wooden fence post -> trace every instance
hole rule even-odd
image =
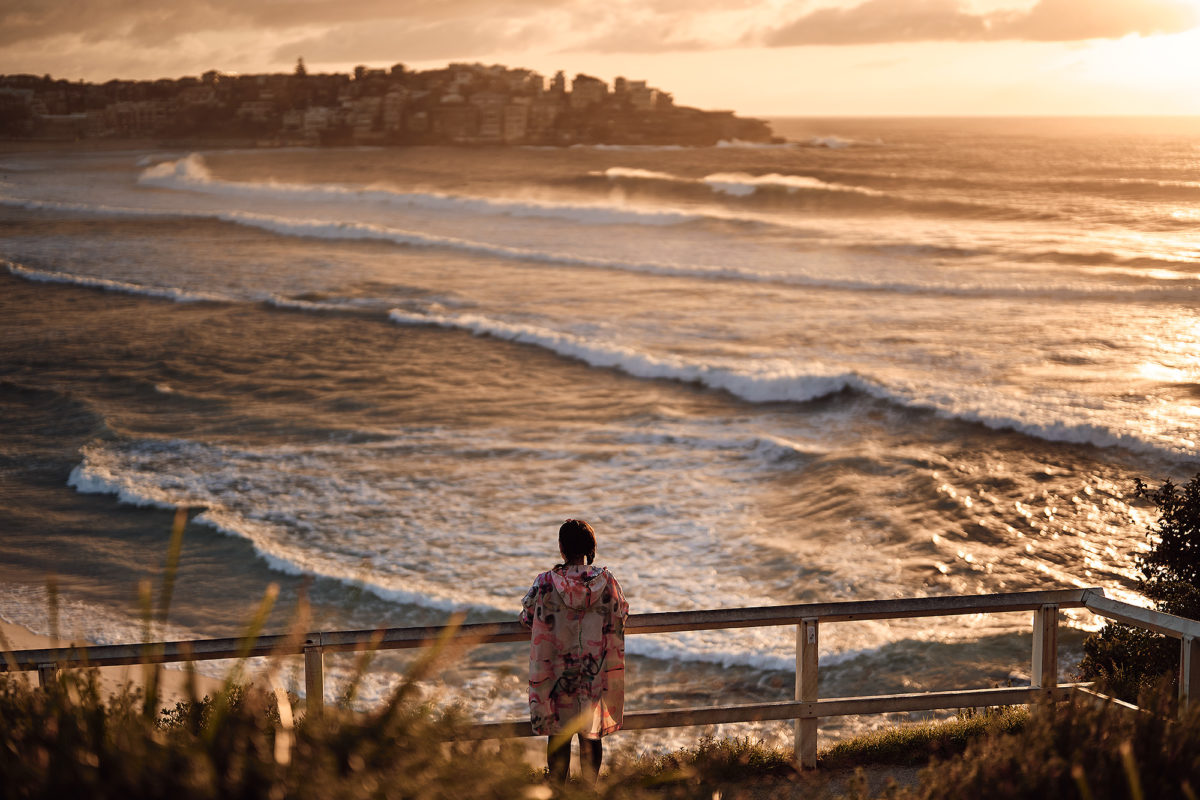
[[[818,697],[818,666],[819,620],[815,618],[801,620],[797,629],[795,700],[800,701],[815,701]],[[816,767],[818,718],[797,718],[795,722],[795,739],[794,744],[796,760],[801,768],[813,769]]]
[[[1180,671],[1179,676],[1179,696],[1181,713],[1187,710],[1190,704],[1194,702],[1200,702],[1200,639],[1190,636],[1183,636],[1181,644]]]
[[[58,670],[56,665],[52,663],[46,664],[39,664],[37,668],[39,687],[45,688],[55,681]]]
[[[1057,632],[1058,605],[1046,604],[1034,612],[1031,686],[1045,690],[1043,700],[1049,700],[1058,683]]]
[[[306,700],[306,715],[313,719],[319,718],[323,713],[323,649],[321,645],[322,635],[319,633],[308,636],[304,649]]]

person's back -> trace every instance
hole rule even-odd
[[[621,728],[624,693],[624,625],[629,609],[616,578],[607,569],[590,565],[595,553],[595,532],[582,520],[566,520],[559,531],[560,550],[565,562],[538,576],[523,601],[521,621],[531,628],[529,699],[533,732],[549,736],[548,763],[552,779],[564,782],[569,768],[570,736],[578,732],[585,771],[594,781],[602,759],[601,737]]]

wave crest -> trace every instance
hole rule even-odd
[[[193,153],[182,159],[160,163],[143,170],[137,181],[141,185],[222,196],[261,198],[293,202],[354,204],[359,203],[393,206],[443,212],[561,219],[582,224],[628,224],[657,226],[681,224],[698,220],[699,216],[683,211],[643,208],[613,202],[573,203],[528,199],[519,201],[488,197],[431,192],[403,191],[385,185],[375,184],[359,187],[334,184],[285,183],[271,180],[258,182],[229,181],[214,177],[201,155]]]
[[[231,298],[213,294],[191,291],[170,287],[154,287],[114,280],[68,273],[37,270],[5,260],[0,261],[10,274],[29,281],[65,284],[171,300],[178,302],[228,302]]]
[[[854,193],[875,197],[887,197],[886,193],[867,187],[828,182],[812,176],[772,173],[757,175],[742,172],[726,173],[712,173],[699,178],[692,178],[659,171],[624,167],[611,167],[601,172],[595,173],[611,180],[649,181],[699,186],[704,186],[716,193],[738,197],[744,197],[755,194],[759,190],[781,190],[791,193],[806,191]]]
[[[536,346],[595,367],[613,368],[637,378],[674,380],[720,390],[751,403],[790,402],[809,402],[845,391],[854,391],[903,408],[981,425],[996,431],[1012,431],[1041,440],[1105,447],[1121,447],[1137,452],[1195,457],[1197,449],[1195,442],[1169,439],[1149,439],[1088,421],[1039,420],[1020,413],[997,411],[961,397],[945,395],[942,389],[896,389],[856,372],[827,369],[818,364],[802,365],[786,361],[770,362],[751,372],[720,363],[707,363],[674,356],[656,356],[617,344],[590,341],[576,335],[525,324],[513,324],[476,315],[419,314],[396,309],[388,317],[397,324],[428,325],[461,330],[509,341]]]

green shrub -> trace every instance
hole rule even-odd
[[[1084,656],[1080,663],[1079,672],[1082,679],[1096,681],[1105,692],[1123,700],[1138,703],[1142,695],[1162,680],[1173,681],[1178,667],[1180,645],[1178,640],[1138,627],[1109,622],[1102,629],[1085,640],[1083,646]]]
[[[1167,479],[1158,489],[1151,490],[1139,480],[1136,487],[1139,496],[1151,499],[1159,515],[1149,531],[1152,546],[1149,552],[1138,557],[1140,591],[1153,602],[1159,611],[1200,620],[1200,473],[1183,486],[1179,488]],[[1078,670],[1084,680],[1096,680],[1117,697],[1137,703],[1140,695],[1164,679],[1176,680],[1180,644],[1174,639],[1136,627],[1111,623],[1084,642],[1084,657]]]
[[[1142,591],[1164,612],[1194,618],[1200,617],[1200,472],[1181,488],[1167,480],[1156,490],[1150,490],[1139,481],[1137,487],[1139,495],[1149,497],[1158,508],[1159,518],[1152,530],[1158,540],[1150,552],[1139,559]]]

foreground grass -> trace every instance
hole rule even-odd
[[[844,740],[818,754],[818,776],[832,771],[877,766],[924,767],[934,759],[946,759],[964,752],[971,741],[980,737],[1015,733],[1022,730],[1029,718],[1029,712],[1020,706],[979,710],[967,709],[951,720],[892,727]],[[750,738],[715,739],[704,737],[695,748],[686,748],[664,755],[644,757],[616,766],[615,771],[626,776],[634,776],[645,785],[684,785],[693,787],[701,797],[701,787],[720,787],[732,783],[777,783],[791,781],[812,784],[796,767],[792,751],[772,748]]]
[[[322,720],[292,720],[287,696],[234,687],[214,698],[195,698],[164,713],[133,689],[102,699],[94,672],[72,670],[44,691],[19,676],[0,675],[0,796],[7,798],[148,798],[209,799],[522,798],[546,800],[553,795],[540,771],[529,767],[522,748],[513,742],[448,742],[463,731],[464,721],[455,711],[433,710],[420,702],[414,681],[405,681],[382,708],[363,715],[331,709]],[[881,795],[898,800],[1021,798],[1195,798],[1200,782],[1200,708],[1181,719],[1170,709],[1141,714],[1067,704],[1046,715],[1009,710],[963,715],[959,720],[883,731],[838,744],[822,753],[817,775],[873,764],[918,764],[933,759],[915,787],[894,787]],[[796,774],[789,752],[773,750],[748,739],[702,740],[696,748],[654,758],[614,759],[611,773],[595,792],[572,784],[559,797],[598,797],[604,800],[734,797],[807,797],[831,790],[817,786],[811,773]],[[871,797],[864,779],[839,789],[845,797],[861,800]]]
[[[933,759],[946,759],[964,752],[970,742],[980,737],[1017,733],[1023,730],[1029,718],[1029,712],[1023,707],[1000,707],[981,710],[967,709],[951,720],[886,728],[840,742],[818,754],[819,768],[841,769],[874,764],[890,764],[906,766],[923,766]]]

